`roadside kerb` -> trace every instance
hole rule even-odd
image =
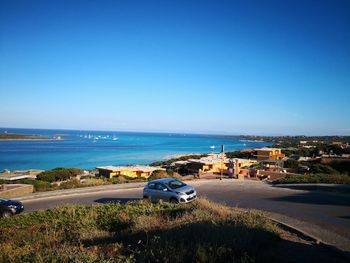
[[[278,225],[285,229],[302,237],[305,239],[309,239],[319,245],[321,245],[335,253],[349,260],[350,260],[350,245],[348,240],[332,232],[326,231],[328,235],[332,235],[337,237],[337,242],[327,242],[322,238],[316,236],[294,225],[291,225],[292,222],[287,221],[298,221],[298,224],[301,224],[311,229],[311,226],[309,223],[292,218],[277,213],[269,212],[265,211],[267,217]],[[318,232],[325,231],[324,228]],[[340,240],[342,242],[339,242],[339,238]],[[316,226],[312,226],[314,228]]]

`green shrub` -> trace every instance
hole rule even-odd
[[[350,175],[350,161],[334,161],[329,164],[329,166],[330,166],[334,169],[341,173],[345,173],[349,175]]]
[[[309,174],[305,175],[289,175],[283,178],[281,178],[275,181],[275,183],[280,184],[288,184],[309,183],[317,183],[338,184],[350,184],[350,176],[337,174]]]
[[[236,151],[232,152],[227,152],[225,153],[227,158],[237,158],[250,159],[254,159],[254,158],[256,159],[252,153],[250,152],[245,152]]]
[[[75,179],[72,179],[65,182],[62,182],[59,186],[60,189],[71,189],[81,187],[84,185],[79,182],[79,181]]]
[[[54,169],[45,171],[37,175],[37,179],[48,182],[52,182],[69,180],[70,178],[80,174],[82,173],[82,170],[75,168],[64,168],[60,167]]]
[[[155,170],[155,172],[154,170],[152,174],[148,179],[149,181],[163,178],[171,177],[168,173],[167,171],[163,170]]]
[[[49,182],[33,179],[22,179],[10,183],[28,184],[33,185],[34,189],[35,192],[46,191],[52,190],[55,188]]]
[[[306,162],[308,163],[304,163],[310,168],[309,172],[312,173],[319,174],[317,173],[324,174],[335,174],[339,173],[338,171],[334,169],[330,166],[325,164],[318,163]]]
[[[126,183],[127,181],[127,179],[123,176],[117,176],[115,177],[109,178],[108,181],[113,184],[117,184]]]
[[[100,178],[88,177],[90,178],[85,178],[85,179],[81,181],[80,185],[91,186],[99,186],[104,185],[111,184],[111,182],[109,182],[107,178]]]
[[[199,159],[203,157],[207,157],[209,155],[207,154],[194,154],[192,155],[186,155],[176,158],[169,159],[164,161],[160,161],[151,163],[150,166],[164,166],[169,165],[174,162],[179,161],[185,161],[189,159]]]
[[[286,168],[298,168],[299,164],[299,162],[295,160],[289,159],[285,161],[284,160],[283,166]]]

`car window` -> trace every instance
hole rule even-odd
[[[185,186],[186,184],[178,180],[173,180],[168,182],[168,186],[172,189],[175,189]]]
[[[148,186],[149,189],[155,189],[155,183],[149,183]]]
[[[3,203],[9,200],[1,198],[0,198],[0,203]]]
[[[155,189],[160,190],[162,190],[166,188],[166,186],[160,183],[158,183],[155,185]]]

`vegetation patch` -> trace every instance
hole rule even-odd
[[[150,204],[142,201],[134,202],[125,205],[113,204],[92,206],[68,206],[46,211],[39,211],[34,213],[21,215],[1,221],[0,236],[0,261],[19,262],[47,261],[72,262],[80,262],[101,260],[115,262],[133,262],[137,260],[145,261],[172,262],[195,261],[210,262],[223,260],[228,256],[234,256],[239,261],[243,261],[247,258],[253,259],[262,254],[267,245],[279,241],[277,228],[260,213],[256,212],[246,212],[230,209],[226,207],[211,203],[205,199],[189,205],[179,206],[166,203]]]
[[[180,161],[185,161],[191,159],[199,159],[203,157],[207,157],[209,155],[207,154],[192,154],[190,155],[186,155],[175,158],[170,159],[163,161],[159,161],[151,163],[150,166],[167,166],[173,163],[173,162]]]
[[[89,206],[66,206],[50,210],[24,214],[0,220],[0,262],[229,262],[289,262],[289,258],[284,255],[285,245],[287,241],[283,239],[283,231],[266,218],[262,212],[234,209],[204,199],[200,199],[195,202],[185,205],[177,205],[166,203],[153,204],[143,201],[134,201],[125,205],[119,204],[112,204]],[[289,246],[288,253],[296,252]]]
[[[286,177],[278,179],[279,180],[274,181],[274,183],[279,184],[296,184],[315,183],[336,184],[350,184],[350,176],[338,174],[307,174],[303,175],[287,175]]]
[[[256,159],[256,158],[253,153],[254,152],[244,152],[238,151],[235,151],[231,152],[227,152],[225,153],[227,158],[234,158],[251,159]]]
[[[45,171],[37,175],[37,179],[40,180],[48,182],[51,182],[64,181],[81,174],[84,172],[80,169],[76,168],[67,168],[59,167],[54,169]]]

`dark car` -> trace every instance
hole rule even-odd
[[[0,217],[7,217],[12,216],[12,215],[21,213],[24,209],[24,207],[22,203],[17,201],[0,198]]]

